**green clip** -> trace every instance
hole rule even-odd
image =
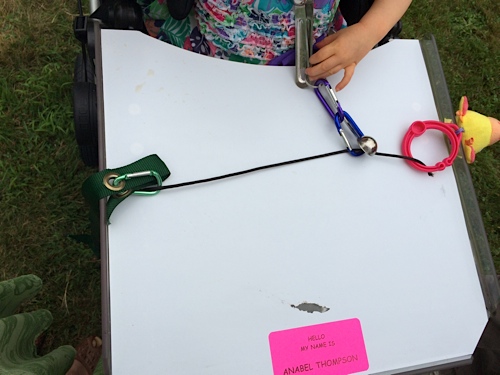
[[[113,183],[114,187],[119,185],[121,181],[128,180],[134,178],[142,177],[151,176],[155,177],[157,182],[158,186],[162,186],[162,179],[159,173],[153,170],[148,170],[150,171],[145,171],[126,174],[119,176],[114,179]],[[133,194],[140,195],[155,195],[159,193],[159,189],[155,191],[148,192],[144,191],[134,191]]]
[[[92,242],[94,251],[99,255],[100,227],[100,208],[99,203],[102,199],[106,199],[106,206],[105,219],[108,224],[111,215],[115,208],[122,202],[132,193],[143,195],[151,195],[156,194],[160,191],[140,191],[156,183],[161,186],[164,180],[169,177],[170,172],[165,164],[156,154],[152,154],[123,167],[102,170],[88,177],[82,185],[82,192],[84,197],[90,208],[90,220],[92,236]]]

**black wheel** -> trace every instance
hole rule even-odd
[[[79,54],[75,62],[73,93],[73,109],[75,133],[75,137],[80,150],[82,160],[87,166],[94,167],[98,166],[98,153],[97,112],[96,89],[93,66],[89,60],[84,61],[82,54]]]
[[[85,165],[89,166],[90,167],[97,167],[98,165],[98,149],[97,145],[81,145],[79,146],[80,156]]]
[[[74,72],[74,82],[86,82],[95,83],[95,72],[94,67],[87,55],[86,60],[84,63],[83,54],[79,53],[75,61]]]

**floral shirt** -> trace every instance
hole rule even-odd
[[[295,35],[295,21],[293,9],[293,0],[196,0],[194,9],[186,19],[179,21],[172,18],[169,13],[165,0],[137,0],[143,9],[146,27],[150,35],[172,44],[198,53],[230,60],[259,64],[265,64],[294,47]],[[313,31],[315,40],[319,39],[343,26],[343,19],[337,10],[338,0],[314,0],[314,24]]]

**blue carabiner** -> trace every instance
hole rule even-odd
[[[342,109],[333,89],[330,84],[326,79],[320,79],[315,82],[316,87],[314,90],[317,96],[327,111],[334,121],[338,132],[344,142],[349,153],[353,156],[359,156],[365,153],[362,149],[353,149],[345,134],[342,124],[345,124],[358,140],[365,136],[363,133],[348,113]],[[334,108],[329,103],[320,90],[320,86],[325,86],[330,100]]]

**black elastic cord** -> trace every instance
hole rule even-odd
[[[426,166],[423,162],[418,159],[412,157],[401,155],[386,153],[384,153],[376,152],[375,155],[387,157],[398,158],[415,162],[422,165],[422,166]],[[434,176],[432,172],[428,172],[429,177],[433,177]]]
[[[211,182],[254,172],[271,168],[313,160],[337,155],[347,153],[348,149],[341,150],[312,156],[283,162],[266,165],[241,171],[204,179],[197,180],[181,183],[171,185],[159,186],[154,186],[142,189],[139,191],[150,192],[176,188],[198,184]],[[397,158],[413,161],[425,166],[425,164],[419,160],[414,158],[401,155],[381,153],[378,152],[374,155]],[[430,172],[429,176],[433,176]]]

